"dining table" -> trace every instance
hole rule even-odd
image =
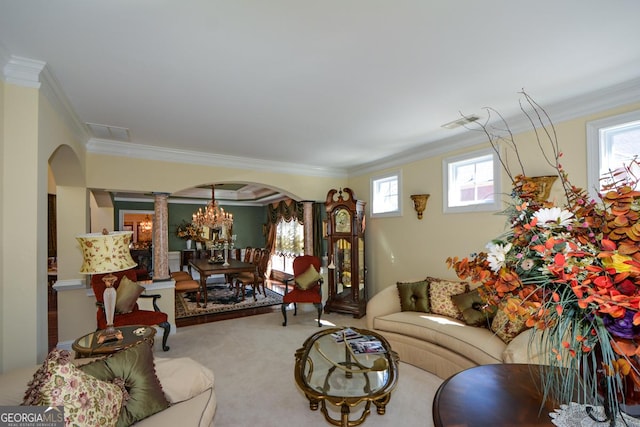
[[[200,288],[203,295],[204,308],[207,306],[207,292],[206,281],[209,276],[221,274],[227,275],[245,272],[256,272],[256,264],[249,263],[234,259],[228,259],[226,263],[222,262],[214,261],[210,259],[189,259],[189,265],[199,273]]]

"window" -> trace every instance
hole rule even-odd
[[[288,222],[282,219],[277,223],[276,242],[274,252],[271,257],[271,269],[293,274],[293,258],[304,254],[304,226],[294,219]]]
[[[640,154],[640,110],[587,123],[587,130],[588,188],[590,195],[596,199],[602,183],[599,179],[608,173],[629,164],[630,160]],[[640,170],[634,170],[635,175],[640,177]]]
[[[497,210],[501,207],[497,195],[499,191],[499,164],[493,150],[489,149],[449,158],[443,160],[443,171],[444,195],[444,213]]]
[[[401,205],[401,173],[399,171],[377,176],[371,178],[371,198],[372,202],[371,217],[378,217],[401,216],[402,212]]]

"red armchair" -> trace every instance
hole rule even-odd
[[[167,352],[169,348],[166,344],[171,328],[168,319],[168,315],[160,310],[156,302],[162,295],[153,294],[147,295],[142,293],[139,298],[152,298],[154,310],[140,310],[136,302],[131,311],[126,313],[119,313],[116,311],[114,318],[114,326],[142,325],[149,326],[159,325],[164,331],[162,341],[162,349]],[[98,329],[105,329],[107,325],[105,316],[103,294],[106,286],[103,280],[104,274],[92,275],[91,283],[96,299],[97,311],[96,316]],[[113,273],[118,278],[113,285],[116,291],[120,285],[122,277],[126,277],[135,282],[138,278],[134,269]]]
[[[293,264],[294,278],[294,285],[290,293],[288,290],[291,280],[285,282],[285,292],[281,309],[284,319],[283,326],[287,326],[287,321],[286,306],[293,302],[294,305],[294,316],[297,315],[297,303],[312,303],[317,308],[318,316],[318,327],[322,326],[320,320],[322,312],[322,300],[321,287],[323,280],[319,273],[321,268],[321,260],[317,257],[309,255],[295,257]]]

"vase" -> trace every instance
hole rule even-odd
[[[192,240],[190,239],[189,238],[186,242],[186,247],[187,249],[191,249],[192,245]]]

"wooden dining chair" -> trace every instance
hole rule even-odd
[[[247,272],[238,274],[235,279],[236,296],[238,296],[241,291],[242,293],[242,300],[245,299],[246,286],[251,285],[253,290],[253,294],[254,300],[257,300],[257,296],[262,288],[262,293],[266,298],[266,288],[265,286],[267,269],[270,256],[270,253],[268,249],[257,249],[253,258],[255,266],[255,272]]]

